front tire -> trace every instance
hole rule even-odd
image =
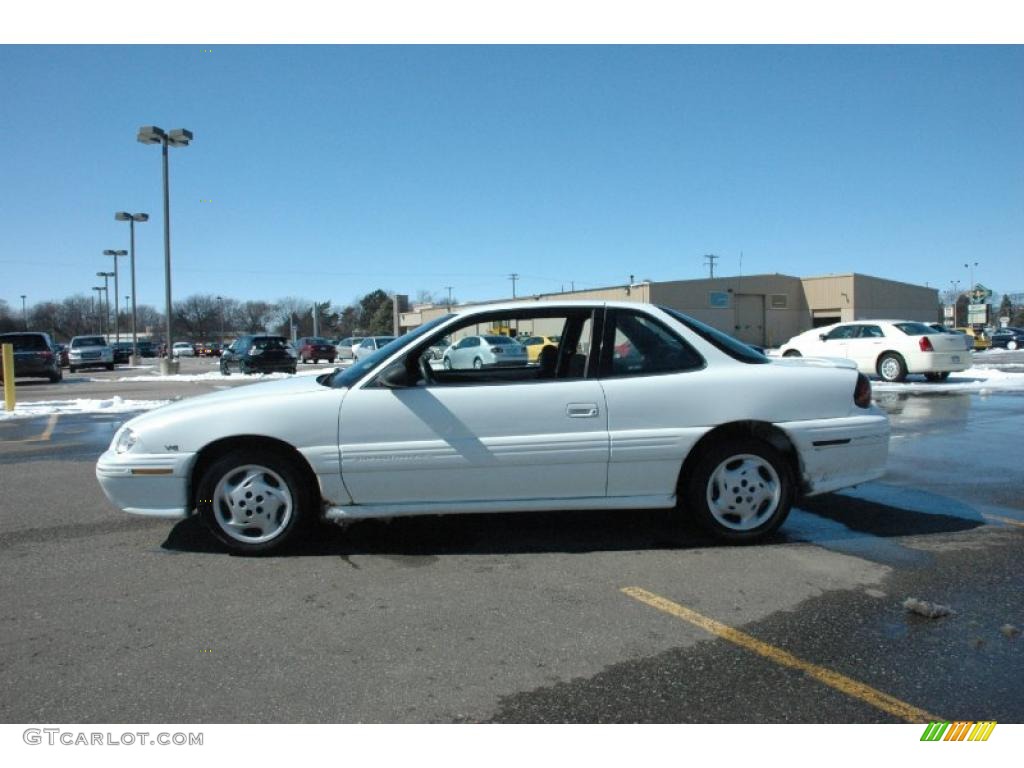
[[[803,355],[797,350],[792,349],[787,351],[783,354],[783,357],[800,357]]]
[[[944,372],[926,373],[925,376],[926,380],[930,382],[939,382],[944,381],[949,378],[950,372],[945,370]]]
[[[309,488],[294,460],[281,452],[242,448],[220,458],[205,471],[197,487],[196,495],[199,514],[204,523],[218,540],[234,553],[247,555],[264,554],[277,550],[296,538],[305,527],[314,505]]]
[[[1011,351],[1015,351],[1018,347],[1018,343],[1015,339],[1010,339],[1007,343],[1007,349]]]
[[[446,357],[443,360],[443,366],[445,370],[451,370],[452,368],[452,364],[450,358]]]
[[[62,381],[63,377],[62,371],[58,370],[58,371],[49,375],[49,379],[50,383],[59,383]]]
[[[704,528],[721,541],[731,544],[748,544],[764,539],[780,527],[788,515],[794,494],[794,482],[791,466],[784,456],[771,445],[755,438],[742,438],[713,444],[703,454],[689,476],[682,479],[680,496],[686,509]]]
[[[111,371],[113,371],[115,367],[113,363],[108,363],[110,364],[106,364],[106,370]]]
[[[884,381],[892,383],[901,382],[905,380],[907,374],[907,370],[905,362],[901,355],[894,353],[885,353],[878,359],[877,370],[878,374]]]
[[[483,366],[482,360],[478,357],[473,359],[473,368],[477,370],[481,370]]]

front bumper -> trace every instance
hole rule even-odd
[[[778,424],[790,438],[797,450],[800,461],[801,483],[805,495],[810,496],[837,490],[880,478],[885,472],[889,445],[890,427],[888,418],[878,407],[872,406],[863,414],[840,419],[813,420]]]
[[[186,518],[192,512],[188,500],[188,485],[195,454],[134,454],[130,452],[119,454],[112,450],[108,450],[97,460],[96,477],[105,495],[117,507],[127,513],[174,519]]]

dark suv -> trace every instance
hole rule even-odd
[[[255,373],[280,372],[296,373],[297,367],[296,356],[285,337],[268,335],[248,335],[237,338],[223,353],[220,359],[220,373],[228,376],[233,369],[243,374]]]
[[[52,384],[62,380],[59,350],[48,334],[40,332],[0,333],[0,344],[12,344],[14,353],[14,377],[27,377],[48,378]],[[0,371],[0,381],[6,372]]]

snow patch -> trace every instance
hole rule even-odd
[[[135,412],[151,410],[168,404],[171,400],[125,400],[118,396],[106,399],[83,399],[44,401],[17,403],[14,412],[0,411],[0,420],[29,417],[35,417],[56,414],[117,413]]]
[[[873,392],[894,392],[917,395],[947,392],[972,392],[982,394],[1007,391],[1024,391],[1024,372],[1008,371],[982,366],[975,366],[965,371],[951,374],[948,379],[942,382],[927,382],[917,378],[901,383],[889,383],[877,380],[871,382]]]

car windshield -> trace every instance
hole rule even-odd
[[[0,337],[0,343],[7,344],[13,344],[13,352],[22,352],[45,351],[48,349],[46,342],[43,336],[39,334],[13,334]]]
[[[261,350],[275,350],[286,349],[288,345],[287,340],[282,337],[255,337],[252,342],[252,346]]]
[[[934,334],[936,330],[923,323],[917,322],[903,322],[894,324],[894,326],[909,336],[917,336]]]
[[[661,305],[661,309],[690,329],[717,348],[735,359],[745,363],[756,364],[771,363],[770,359],[763,354],[744,343],[728,335],[689,316],[670,308]]]
[[[97,346],[106,346],[106,341],[101,337],[79,337],[72,340],[71,345],[72,348]]]
[[[413,343],[418,339],[454,316],[449,314],[437,318],[400,337],[387,337],[395,339],[347,368],[337,370],[334,374],[318,380],[324,385],[337,388],[351,386],[359,380],[382,360],[388,357],[400,349]]]

